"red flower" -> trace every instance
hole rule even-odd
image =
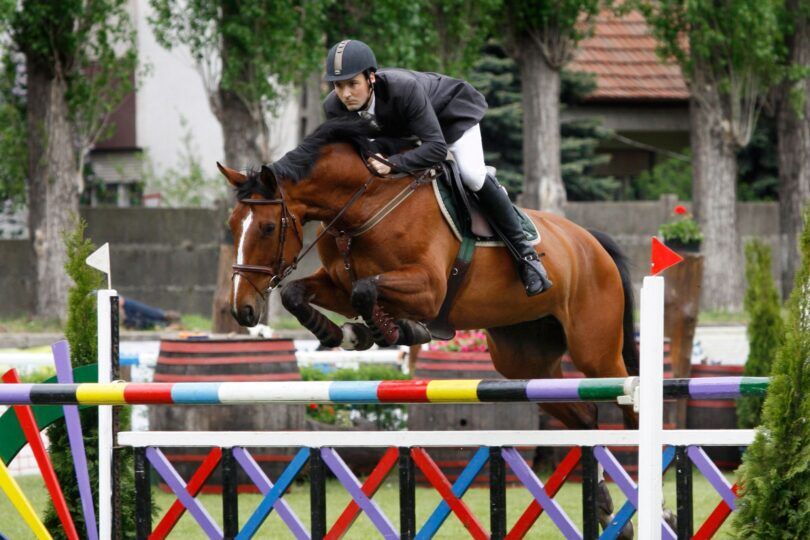
[[[312,403],[308,405],[311,410],[316,410],[318,407],[318,405],[314,403]]]
[[[685,206],[681,205],[677,205],[674,209],[674,213],[677,215],[686,215],[688,212]]]

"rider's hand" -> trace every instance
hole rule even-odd
[[[369,157],[367,160],[368,164],[380,175],[388,175],[391,171],[391,167],[379,161],[373,157]],[[376,154],[375,156],[383,159],[385,158],[381,154]]]

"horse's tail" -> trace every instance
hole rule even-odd
[[[639,358],[634,339],[635,330],[634,323],[634,299],[629,267],[629,260],[614,240],[608,234],[598,231],[589,229],[589,231],[609,254],[618,268],[620,274],[624,297],[623,332],[624,333],[622,356],[629,375],[639,375]]]

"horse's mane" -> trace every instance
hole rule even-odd
[[[275,162],[267,165],[272,171],[276,179],[285,178],[296,183],[309,176],[322,147],[328,144],[342,142],[351,144],[358,153],[365,152],[372,152],[373,143],[369,138],[378,135],[378,131],[368,120],[353,116],[333,118],[323,123],[310,134],[294,149],[288,152],[281,158]],[[274,194],[268,194],[268,190],[259,180],[261,170],[248,170],[247,175],[247,180],[237,188],[237,199],[248,198],[250,194],[257,193],[271,199]]]

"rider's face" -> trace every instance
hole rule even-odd
[[[370,97],[372,90],[372,85],[375,81],[375,77],[374,73],[370,73],[367,81],[364,74],[360,73],[351,79],[343,81],[335,81],[334,86],[336,95],[349,111],[358,111],[365,105]]]

